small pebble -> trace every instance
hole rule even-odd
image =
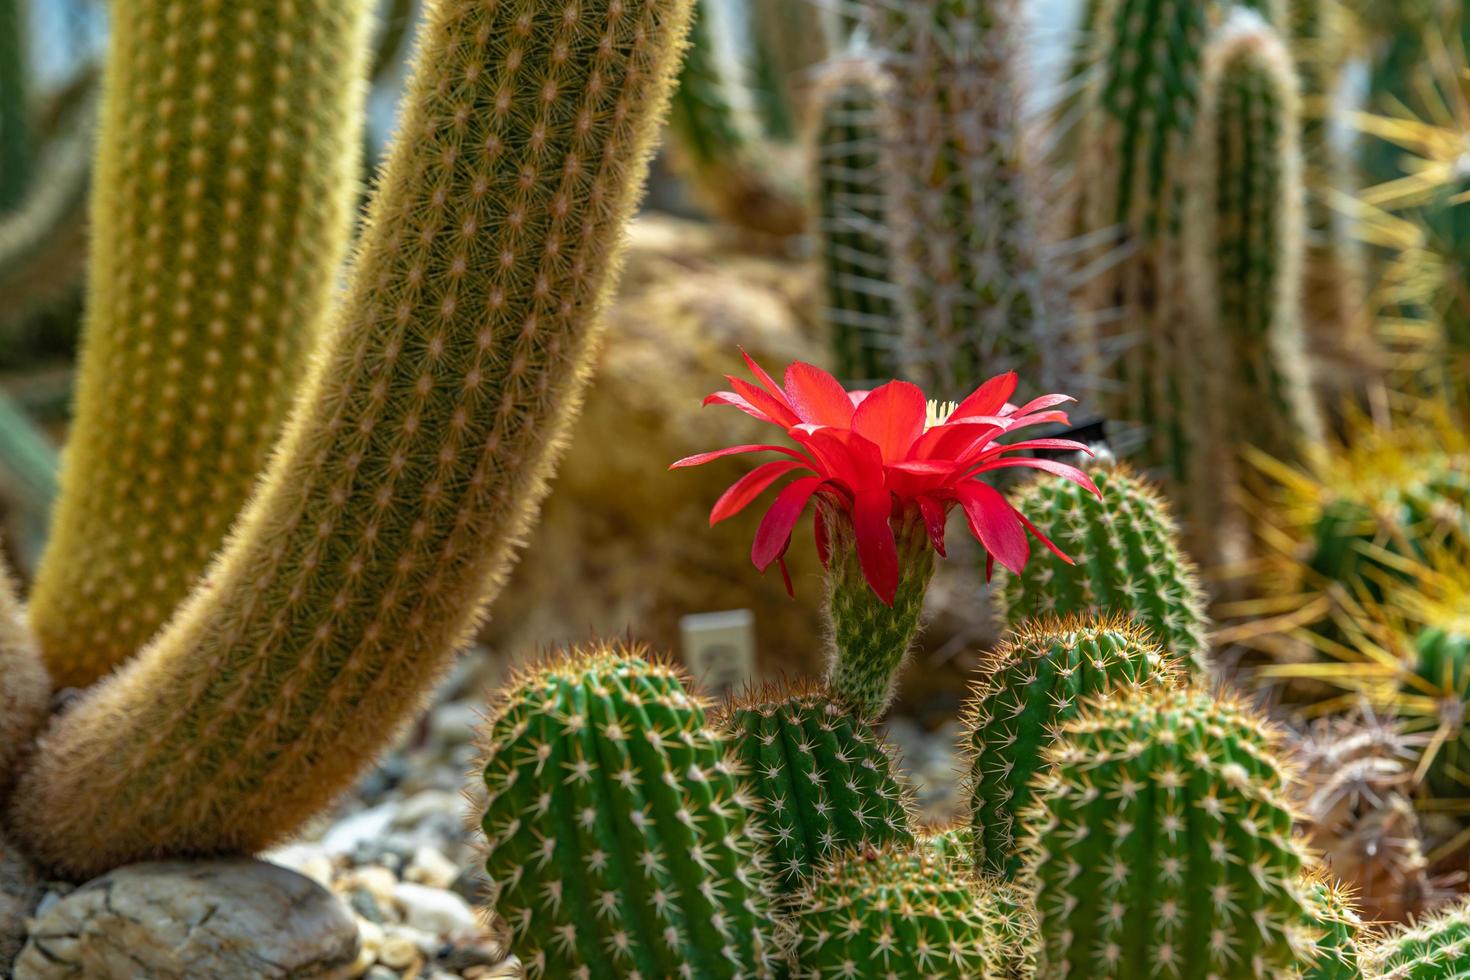
[[[385,937],[378,951],[377,959],[379,963],[397,970],[405,970],[417,963],[421,956],[417,944],[406,935],[395,933]]]
[[[438,889],[447,889],[452,885],[461,870],[437,849],[422,845],[415,852],[404,873],[405,880]]]
[[[407,882],[399,882],[394,891],[394,896],[403,914],[404,921],[413,927],[440,936],[457,936],[478,931],[478,921],[473,910],[464,900],[454,893]]]
[[[472,702],[466,701],[443,705],[435,710],[430,717],[430,738],[443,745],[448,746],[470,743],[475,739],[484,715],[484,708]]]
[[[352,890],[349,896],[349,904],[362,919],[375,923],[383,923],[384,915],[378,903],[372,893],[362,888],[357,888]]]
[[[459,793],[440,789],[426,789],[405,800],[399,807],[392,823],[395,827],[418,827],[425,819],[435,816],[449,816],[458,824],[462,822],[463,800]]]
[[[382,965],[371,967],[363,977],[363,980],[399,980],[399,973],[395,970]]]

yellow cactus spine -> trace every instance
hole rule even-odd
[[[110,39],[93,199],[89,297],[79,392],[51,540],[32,595],[31,619],[57,685],[85,687],[137,652],[163,624],[216,552],[248,495],[291,404],[291,394],[329,306],[336,271],[346,253],[356,192],[367,40],[374,5],[366,0],[121,0],[110,7]]]
[[[283,838],[342,790],[407,720],[475,624],[534,518],[589,370],[600,314],[613,284],[623,225],[636,204],[689,19],[689,0],[439,0],[428,7],[396,142],[338,315],[261,487],[204,583],[149,648],[51,727],[18,790],[12,822],[36,856],[60,872],[84,877],[141,857],[257,850]]]

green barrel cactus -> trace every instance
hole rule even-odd
[[[1302,286],[1304,224],[1299,95],[1295,64],[1279,34],[1252,11],[1239,10],[1215,36],[1205,51],[1193,183],[1188,189],[1186,255],[1202,347],[1219,360],[1203,373],[1210,383],[1211,400],[1222,421],[1223,452],[1233,457],[1237,446],[1251,445],[1281,460],[1299,460],[1308,446],[1322,441],[1324,428],[1313,394],[1303,331]]]
[[[825,312],[830,331],[836,377],[850,387],[866,383],[879,384],[898,375],[903,338],[902,324],[893,269],[889,195],[881,163],[885,142],[896,138],[892,102],[895,82],[891,74],[872,58],[854,57],[841,60],[823,69],[814,96],[815,229],[824,273]]]
[[[826,980],[837,976],[849,980],[885,980],[891,976],[975,980],[1000,980],[1007,977],[1014,941],[1009,938],[1025,928],[1012,920],[1021,914],[1011,893],[998,895],[994,886],[955,867],[926,848],[891,847],[883,849],[866,848],[847,853],[828,865],[796,902],[792,924],[795,934],[793,976],[801,980]]]
[[[1309,907],[1305,925],[1320,934],[1315,953],[1301,972],[1302,980],[1362,980],[1364,975],[1360,945],[1364,927],[1344,889],[1328,876],[1320,872],[1310,872],[1305,881]]]
[[[1044,754],[1057,727],[1077,716],[1087,698],[1112,693],[1123,699],[1138,697],[1144,684],[1176,684],[1179,675],[1162,650],[1151,641],[1146,632],[1125,619],[1091,620],[1076,618],[1031,620],[997,649],[985,668],[966,712],[968,772],[967,779],[974,863],[984,873],[1012,877],[1020,868],[1014,837],[1016,822],[1031,802],[1031,786],[1044,765]]]
[[[1209,670],[1209,624],[1196,568],[1183,553],[1177,539],[1177,528],[1166,501],[1126,466],[1103,463],[1088,469],[1101,493],[1100,499],[1059,478],[1039,479],[1014,491],[1013,503],[1043,532],[1074,558],[1075,565],[1032,563],[1018,576],[1000,569],[995,594],[1001,618],[1013,627],[1030,618],[1046,615],[1123,615],[1148,630],[1154,640],[1174,658],[1200,671]]]
[[[907,790],[889,749],[867,724],[823,690],[814,687],[793,689],[765,688],[732,704],[722,723],[744,772],[748,773],[751,792],[759,802],[772,872],[781,893],[789,894],[805,882],[825,861],[850,848],[912,843]]]
[[[487,800],[482,825],[496,910],[513,929],[513,947],[535,976],[603,978],[683,976],[729,978],[762,976],[772,950],[767,896],[754,809],[730,744],[709,725],[702,701],[689,693],[675,669],[642,660],[634,650],[599,647],[572,653],[524,676],[504,693],[485,731]]]
[[[1035,881],[1041,932],[1040,974],[1063,977],[1143,977],[1162,970],[1175,975],[1230,980],[1282,976],[1315,954],[1318,933],[1304,925],[1310,902],[1300,876],[1310,860],[1293,837],[1293,812],[1287,800],[1288,774],[1275,752],[1276,733],[1242,704],[1214,697],[1202,687],[1175,689],[1152,687],[1133,697],[1094,702],[1082,716],[1063,724],[1048,757],[1052,767],[1034,786],[1035,805],[1024,817],[1026,868]]]
[[[1395,928],[1373,944],[1366,954],[1370,976],[1376,980],[1458,980],[1470,974],[1470,899],[1463,898],[1446,908],[1412,925]]]

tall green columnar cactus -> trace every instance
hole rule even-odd
[[[782,177],[765,142],[751,100],[751,93],[727,43],[729,33],[721,19],[722,8],[710,0],[696,0],[696,15],[668,120],[673,161],[699,203],[718,219],[753,231],[782,236],[800,233],[805,227],[806,209],[796,188]]]
[[[1174,658],[1201,672],[1209,671],[1209,622],[1196,568],[1179,548],[1176,526],[1164,499],[1127,467],[1102,462],[1088,470],[1102,494],[1099,499],[1058,478],[1042,478],[1013,491],[1013,502],[1047,535],[1074,558],[1075,565],[1029,564],[1020,576],[998,569],[995,595],[1001,618],[1012,627],[1040,614],[1122,615],[1148,630],[1154,640]]]
[[[957,395],[998,372],[1015,368],[1045,391],[1056,389],[1069,373],[1059,332],[1067,325],[1058,294],[1043,271],[1037,221],[1027,189],[1018,93],[1020,8],[1017,0],[907,0],[870,5],[871,31],[897,78],[892,113],[900,123],[884,154],[896,257],[894,269],[906,325],[911,370],[935,391]]]
[[[1462,899],[1452,905],[1413,925],[1395,928],[1376,942],[1366,954],[1370,975],[1375,980],[1456,980],[1470,972],[1470,900]]]
[[[159,629],[218,550],[267,457],[328,311],[338,267],[346,254],[357,187],[367,37],[373,4],[365,0],[206,0],[188,8],[165,0],[124,0],[113,5],[93,197],[88,311],[75,412],[52,535],[32,593],[31,619],[56,684],[83,688],[135,654]]]
[[[881,383],[897,376],[903,336],[893,265],[889,196],[881,163],[885,142],[900,138],[893,103],[895,88],[893,76],[871,57],[851,57],[825,67],[816,86],[813,134],[817,214],[815,223],[824,274],[826,318],[831,331],[835,373],[844,384]]]
[[[811,86],[811,73],[829,57],[828,36],[822,5],[812,0],[745,0],[751,27],[751,69],[760,113],[766,135],[773,140],[789,142],[797,138]]]
[[[25,620],[25,614],[8,570],[0,567],[0,798],[8,791],[17,760],[24,754],[49,714],[51,685]]]
[[[1273,732],[1245,707],[1202,690],[1153,687],[1134,697],[1095,702],[1081,716],[1063,725],[1049,755],[1052,767],[1034,787],[1035,805],[1024,817],[1026,864],[1036,884],[1041,931],[1041,976],[1128,978],[1167,974],[1225,980],[1283,976],[1315,954],[1318,935],[1302,924],[1310,911],[1301,873],[1309,861],[1293,837],[1293,815],[1285,796],[1289,777],[1275,754]]]
[[[27,55],[22,4],[22,0],[0,0],[0,214],[15,209],[25,196],[31,177],[32,155]]]
[[[1296,70],[1281,37],[1253,11],[1238,11],[1216,35],[1205,53],[1194,184],[1189,188],[1187,258],[1201,336],[1199,348],[1218,357],[1206,372],[1216,379],[1211,387],[1227,446],[1253,446],[1281,460],[1299,461],[1309,446],[1323,439],[1323,425],[1313,396],[1302,328],[1302,261],[1304,217]]]
[[[822,689],[761,689],[733,704],[722,724],[760,805],[759,824],[763,827],[778,889],[787,895],[804,883],[825,861],[850,848],[914,843],[907,807],[908,791],[889,751],[869,726]]]
[[[1057,727],[1076,716],[1087,698],[1113,694],[1124,699],[1140,697],[1145,684],[1177,684],[1178,671],[1144,631],[1121,618],[1108,621],[1073,618],[1032,621],[995,650],[966,711],[969,803],[975,865],[985,873],[1012,877],[1021,867],[1014,839],[1016,821],[1031,801],[1031,785],[1043,767],[1043,757]]]
[[[70,875],[85,876],[142,857],[251,851],[281,840],[342,791],[407,721],[478,622],[532,522],[580,399],[617,263],[623,226],[637,202],[690,15],[689,0],[438,0],[427,7],[396,144],[387,161],[345,296],[263,482],[207,578],[147,649],[53,724],[20,786],[11,820],[39,859]]]
[[[1204,45],[1231,5],[1221,0],[1102,0],[1092,33],[1094,72],[1084,103],[1077,173],[1080,193],[1079,235],[1100,243],[1094,266],[1100,270],[1084,292],[1082,316],[1107,321],[1097,345],[1111,357],[1114,395],[1109,413],[1119,422],[1142,427],[1148,437],[1140,460],[1181,486],[1208,475],[1198,472],[1203,450],[1218,442],[1211,414],[1201,410],[1197,370],[1188,368],[1198,353],[1188,341],[1180,240],[1184,226],[1183,199],[1198,111]],[[1271,23],[1283,22],[1278,0],[1258,0],[1244,5],[1265,10]],[[1188,501],[1191,518],[1210,520],[1203,501]]]
[[[814,980],[840,977],[855,980],[882,980],[889,977],[924,977],[933,980],[1001,980],[1008,976],[1012,947],[1006,936],[1016,931],[1010,917],[1017,914],[1008,896],[995,896],[993,887],[923,848],[856,849],[834,861],[798,899],[792,922],[796,932],[794,977]]]
[[[677,671],[616,647],[575,652],[523,677],[504,694],[487,727],[484,779],[489,794],[482,823],[496,911],[512,927],[512,946],[535,978],[671,977],[730,978],[763,976],[771,947],[768,906],[753,801],[742,782],[743,767],[728,741],[708,724],[704,704],[688,693]]]
[[[1364,931],[1364,925],[1352,906],[1351,900],[1342,887],[1321,871],[1310,872],[1304,882],[1307,892],[1309,912],[1305,925],[1320,934],[1315,955],[1309,958],[1309,965],[1301,971],[1302,980],[1362,980],[1364,975],[1359,941]]]
[[[879,600],[863,574],[851,521],[819,512],[816,520],[826,520],[831,551],[828,566],[829,616],[834,632],[827,679],[832,695],[853,707],[861,717],[871,720],[883,716],[894,698],[901,668],[920,629],[925,594],[936,567],[936,555],[929,547],[924,520],[915,506],[893,521],[898,554],[899,581],[892,604]]]

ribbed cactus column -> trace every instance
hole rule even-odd
[[[677,671],[643,661],[634,650],[601,647],[572,653],[528,674],[504,693],[486,731],[484,782],[489,793],[482,824],[487,843],[486,870],[495,892],[494,908],[513,930],[512,947],[534,977],[597,980],[689,976],[714,980],[763,977],[772,950],[769,913],[753,800],[742,783],[742,767],[730,743],[708,724],[704,704],[687,692]]]
[[[1230,980],[1283,976],[1315,954],[1319,934],[1304,925],[1310,910],[1300,874],[1309,859],[1293,838],[1293,814],[1284,796],[1289,781],[1267,725],[1240,704],[1217,700],[1204,690],[1169,690],[1155,687],[1138,697],[1093,703],[1083,715],[1061,726],[1048,774],[1034,786],[1035,804],[1024,820],[1027,867],[1035,879],[1042,938],[1041,977],[1133,977],[1162,970],[1175,975]]]
[[[807,214],[796,187],[783,178],[763,138],[745,80],[733,58],[722,16],[725,9],[710,0],[696,0],[696,14],[668,121],[673,161],[695,197],[715,217],[733,225],[772,235],[792,235],[803,230]]]
[[[998,372],[1015,368],[1044,391],[1057,389],[1068,372],[1061,332],[1068,323],[1058,296],[1043,273],[1035,215],[1027,191],[1018,95],[1020,9],[1017,0],[904,0],[870,6],[871,31],[897,77],[893,112],[900,125],[885,157],[896,255],[895,269],[915,371],[936,394],[956,396]]]
[[[1102,494],[1100,499],[1059,478],[1041,478],[1013,492],[1013,502],[1045,534],[1076,559],[1076,565],[1032,563],[1019,576],[1004,570],[996,572],[999,586],[994,593],[1000,617],[1012,627],[1044,614],[1122,615],[1143,627],[1170,656],[1196,672],[1209,671],[1209,622],[1196,568],[1179,547],[1176,525],[1166,502],[1150,485],[1126,467],[1103,463],[1088,470]]]
[[[1124,619],[1043,618],[1029,623],[999,647],[986,667],[966,713],[969,801],[974,863],[984,873],[1012,877],[1021,864],[1015,845],[1016,820],[1031,802],[1031,787],[1044,767],[1044,757],[1057,727],[1079,714],[1085,701],[1100,696],[1114,696],[1124,700],[1141,696],[1144,685],[1179,683],[1179,672],[1145,631]]]
[[[723,723],[736,756],[749,776],[753,796],[761,803],[758,824],[764,828],[774,878],[781,892],[790,893],[817,872],[824,862],[846,849],[914,841],[908,810],[908,791],[891,752],[867,724],[821,689],[775,689],[760,690],[732,705]]]
[[[254,486],[324,322],[339,265],[346,255],[357,185],[371,0],[123,0],[110,6],[110,35],[93,196],[89,297],[78,393],[52,534],[31,598],[31,619],[58,686],[86,686],[135,653],[155,634],[206,567]]]
[[[1470,971],[1470,900],[1462,899],[1413,925],[1397,927],[1378,939],[1366,954],[1369,975],[1376,980],[1455,980]]]
[[[752,67],[751,71],[765,133],[771,139],[788,143],[797,137],[806,112],[812,82],[811,73],[829,57],[826,15],[821,4],[804,0],[745,0],[743,5],[749,10]]]
[[[346,787],[409,718],[476,623],[530,526],[587,378],[601,309],[612,286],[623,224],[636,204],[688,21],[689,0],[439,0],[428,7],[400,128],[340,312],[262,486],[211,574],[158,639],[111,681],[77,705],[49,733],[16,798],[14,822],[36,854],[54,867],[82,877],[143,856],[253,850],[283,838]]]
[[[1365,925],[1354,910],[1348,892],[1322,871],[1312,871],[1305,879],[1309,913],[1305,921],[1306,927],[1320,934],[1314,955],[1308,957],[1309,966],[1301,971],[1302,980],[1361,980],[1364,976],[1360,939],[1365,937]]]
[[[1219,397],[1208,409],[1222,419],[1227,447],[1253,446],[1281,460],[1298,461],[1309,446],[1323,440],[1323,426],[1312,391],[1302,325],[1303,195],[1297,72],[1281,37],[1253,11],[1238,11],[1210,43],[1204,57],[1195,183],[1189,190],[1186,244],[1202,349],[1221,358],[1208,369],[1221,377],[1210,387]]]
[[[6,794],[15,771],[15,765],[50,714],[51,685],[25,620],[25,614],[7,568],[0,567],[0,799]]]
[[[898,376],[903,330],[894,277],[888,183],[882,164],[885,144],[901,138],[894,104],[895,84],[892,75],[871,57],[851,57],[824,67],[816,87],[813,142],[817,215],[815,223],[824,275],[826,319],[830,330],[836,377],[850,388],[867,382],[876,385]]]

